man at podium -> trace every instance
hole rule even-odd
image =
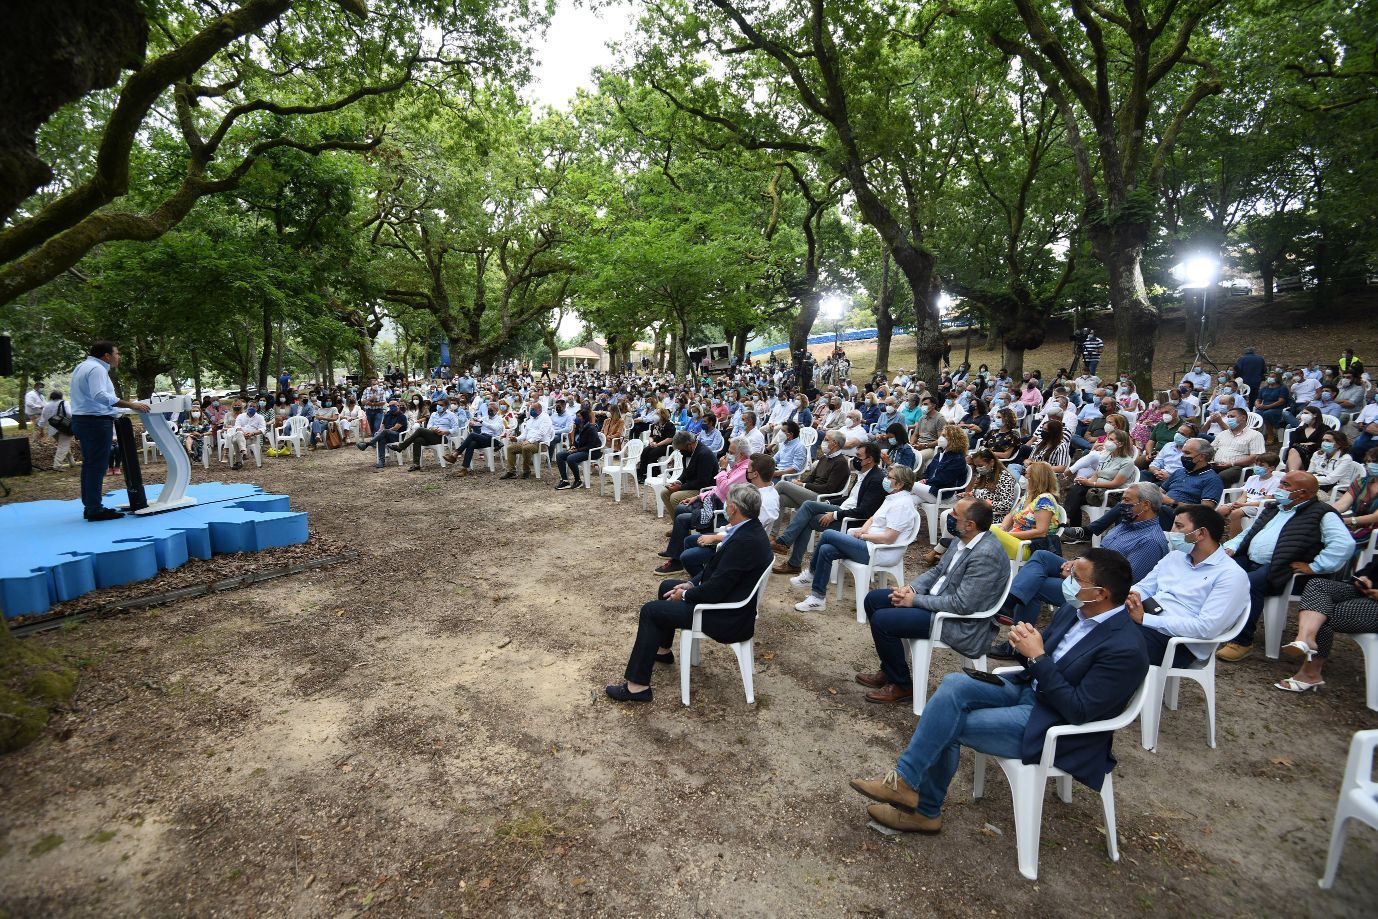
[[[102,494],[105,471],[109,463],[114,433],[114,422],[121,408],[144,412],[150,411],[147,404],[118,398],[109,372],[119,366],[120,356],[117,346],[111,341],[97,341],[89,348],[89,356],[74,369],[71,381],[72,430],[80,445],[83,459],[81,474],[81,494],[86,521],[119,520],[121,512],[102,506]]]

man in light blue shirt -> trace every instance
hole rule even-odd
[[[1209,644],[1193,643],[1179,648],[1172,662],[1163,661],[1167,646],[1172,637],[1203,639],[1217,638],[1227,631],[1250,602],[1248,577],[1219,544],[1225,530],[1225,519],[1213,509],[1197,504],[1178,507],[1171,533],[1172,550],[1133,587],[1125,605],[1132,618],[1141,625],[1151,665],[1187,666],[1194,659],[1203,661],[1212,649]],[[1152,598],[1162,610],[1157,613],[1146,612],[1142,601]]]
[[[413,459],[409,471],[420,471],[420,458],[423,447],[434,446],[441,443],[448,437],[457,433],[458,429],[456,416],[448,410],[448,401],[443,399],[436,403],[425,427],[418,427],[410,434],[396,443],[387,445],[387,449],[399,452],[411,447]]]
[[[550,450],[553,457],[556,447],[567,444],[568,436],[574,427],[575,413],[569,409],[565,399],[557,399],[550,417],[554,437],[551,444]]]
[[[1327,504],[1316,499],[1318,484],[1316,477],[1308,472],[1295,471],[1285,474],[1274,495],[1275,503],[1262,511],[1249,528],[1225,544],[1224,548],[1247,573],[1250,586],[1251,612],[1246,625],[1235,638],[1220,649],[1218,658],[1228,661],[1238,661],[1251,654],[1255,628],[1267,596],[1279,596],[1290,587],[1294,576],[1303,578],[1336,572],[1346,564],[1354,550],[1354,541],[1339,515]]]
[[[110,377],[110,371],[118,367],[120,359],[119,350],[111,341],[97,341],[90,347],[88,357],[73,371],[71,383],[72,430],[82,449],[81,493],[84,518],[88,521],[117,520],[122,516],[118,511],[102,506],[103,479],[109,463],[114,433],[114,421],[120,408],[143,412],[149,411],[148,404],[119,399]]]
[[[774,457],[776,469],[776,481],[781,475],[802,473],[807,464],[807,449],[799,437],[800,431],[799,425],[793,421],[786,421],[781,424],[787,438],[779,447]]]

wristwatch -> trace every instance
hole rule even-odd
[[[1046,657],[1046,653],[1041,653],[1033,658],[1028,659],[1026,666],[1031,666],[1038,661]]]

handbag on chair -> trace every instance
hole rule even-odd
[[[337,424],[333,422],[327,424],[325,436],[326,445],[328,449],[336,449],[342,446],[343,441]]]

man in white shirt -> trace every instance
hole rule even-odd
[[[33,389],[26,393],[24,406],[27,423],[34,426],[38,426],[40,435],[44,433],[40,420],[45,404],[43,393],[43,382],[39,381],[34,384]]]
[[[764,435],[757,426],[757,414],[753,412],[742,412],[742,419],[743,430],[739,436],[746,438],[749,446],[749,454],[765,453],[765,439]]]
[[[553,425],[548,415],[543,409],[539,402],[533,402],[530,407],[530,414],[523,424],[517,437],[505,446],[505,455],[508,471],[502,478],[507,479],[516,478],[517,456],[523,457],[523,479],[529,479],[532,475],[532,464],[536,453],[543,449],[547,449],[554,437]]]
[[[357,435],[361,429],[360,423],[365,416],[363,411],[352,396],[347,398],[345,407],[340,410],[338,421],[343,443],[349,443],[351,435]]]
[[[1087,372],[1084,372],[1073,380],[1074,389],[1080,398],[1084,399],[1086,395],[1092,393],[1100,384],[1100,378]]]
[[[1169,640],[1174,637],[1200,639],[1216,638],[1225,633],[1249,605],[1249,584],[1247,575],[1221,546],[1225,528],[1224,518],[1215,510],[1199,504],[1180,506],[1168,537],[1172,550],[1131,590],[1125,608],[1141,627],[1151,665],[1187,666],[1194,660],[1205,660],[1212,650],[1211,645],[1196,643],[1179,646],[1173,661],[1163,661]],[[1160,608],[1156,613],[1147,611],[1145,601]]]
[[[1217,434],[1213,442],[1215,450],[1213,465],[1226,485],[1239,481],[1245,469],[1251,468],[1258,457],[1266,451],[1262,433],[1249,427],[1248,412],[1241,408],[1233,408],[1223,416],[1225,430]]]
[[[62,397],[60,391],[54,390],[50,395],[49,400],[45,403],[39,416],[38,427],[40,433],[48,433],[56,439],[56,449],[53,465],[54,470],[60,469],[63,465],[73,465],[70,460],[70,454],[73,437],[70,431],[72,410],[70,405]],[[54,418],[58,418],[58,423],[68,429],[65,433],[52,424]]]
[[[238,414],[230,432],[229,451],[232,469],[236,470],[243,469],[242,457],[248,453],[251,444],[261,439],[266,429],[263,416],[259,414],[256,405],[251,404]]]
[[[412,464],[408,471],[417,471],[421,469],[420,456],[423,448],[440,444],[447,438],[459,433],[457,416],[449,410],[448,399],[443,399],[436,403],[425,427],[416,427],[405,437],[396,443],[388,444],[387,449],[398,453],[410,447],[412,451]]]
[[[952,424],[959,424],[968,412],[959,404],[953,394],[949,394],[944,401],[943,405],[939,412],[946,422]]]
[[[119,399],[110,378],[110,372],[118,367],[120,360],[119,350],[112,341],[97,341],[90,347],[87,358],[73,371],[70,388],[73,433],[82,449],[81,492],[84,518],[88,521],[101,521],[119,519],[123,516],[120,512],[102,505],[103,482],[109,462],[114,434],[114,421],[121,407],[147,413],[149,407],[145,403]]]
[[[853,409],[847,413],[845,424],[839,431],[843,435],[845,445],[842,452],[849,457],[856,455],[856,449],[862,444],[870,440],[870,436],[865,428],[860,411]]]

